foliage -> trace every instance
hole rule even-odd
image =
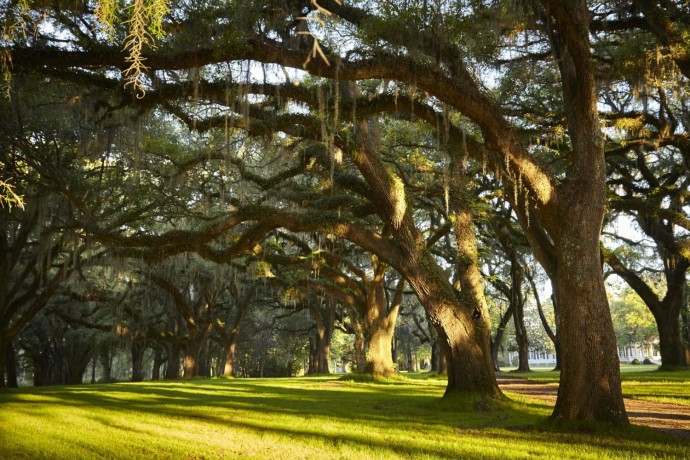
[[[635,345],[633,344],[645,345],[653,343],[658,337],[655,320],[648,308],[631,288],[625,288],[622,293],[621,296],[611,302],[611,313],[618,342],[620,346]]]
[[[38,110],[24,118],[42,129],[28,130],[19,122],[16,134],[4,136],[17,159],[16,170],[32,168],[36,184],[69,202],[55,227],[70,229],[115,257],[141,259],[152,266],[176,254],[194,252],[221,265],[238,264],[264,284],[264,307],[253,311],[239,343],[246,375],[291,375],[305,360],[307,342],[326,304],[348,334],[342,302],[327,294],[295,296],[292,313],[281,303],[298,283],[329,289],[319,273],[334,267],[315,250],[298,270],[278,270],[265,259],[267,255],[294,260],[296,255],[266,237],[281,225],[333,239],[346,235],[395,260],[402,266],[420,260],[410,249],[426,248],[432,253],[419,272],[433,274],[437,289],[418,289],[418,293],[445,290],[452,305],[443,318],[461,318],[462,308],[451,283],[460,271],[449,196],[455,192],[480,224],[497,201],[519,219],[545,269],[553,275],[561,269],[563,235],[576,226],[563,223],[580,204],[567,189],[595,177],[603,191],[603,151],[578,145],[576,124],[596,120],[602,111],[613,210],[643,204],[636,212],[641,223],[657,219],[662,227],[687,226],[687,90],[678,84],[685,45],[655,37],[653,24],[638,26],[651,16],[621,2],[579,3],[592,9],[582,23],[569,28],[566,3],[510,2],[328,2],[331,12],[315,0],[296,2],[170,2],[163,0],[101,0],[96,17],[68,9],[27,10],[35,3],[21,0],[7,24],[26,22],[35,33],[3,39],[3,61],[7,70],[15,52],[17,74],[39,76],[45,86],[73,85],[75,91],[51,93],[71,115],[86,114],[58,135],[42,127],[61,124],[63,113]],[[165,312],[161,301],[145,299],[146,284],[129,273],[137,285],[133,301],[140,305],[119,319],[133,345],[136,336],[159,353],[205,323],[204,334],[218,333],[205,358],[218,366],[232,299],[222,294],[214,305],[194,304],[200,315]],[[620,340],[651,342],[649,318],[626,302],[612,305]],[[583,80],[599,100],[588,113],[572,116],[582,105],[571,102],[563,72],[579,54]],[[423,341],[409,320],[400,322],[399,343],[409,357],[433,354],[432,333]],[[467,191],[449,188],[449,168],[457,155],[471,157]],[[590,52],[568,54],[566,31],[590,24],[592,33],[580,43]],[[364,161],[353,124],[371,127],[371,157]],[[569,308],[598,308],[595,318],[607,313],[606,302],[587,299]],[[579,319],[566,314],[567,339],[581,332]],[[590,270],[591,277],[578,284],[583,288],[600,284],[599,270]],[[682,232],[669,245],[680,255],[687,239]],[[55,155],[31,155],[36,146],[51,146]],[[589,126],[583,140],[598,139],[599,126]],[[597,262],[599,247],[591,239],[587,255]],[[349,252],[342,257],[362,271],[362,262]],[[432,317],[430,322],[457,331],[456,325]],[[685,40],[684,15],[678,13],[679,35]],[[176,276],[189,293],[190,284],[181,269]],[[587,324],[609,334],[606,321]],[[533,344],[540,344],[538,326],[530,331]],[[614,372],[607,387],[614,390],[618,383]],[[17,84],[19,97],[34,97]],[[171,340],[151,339],[148,334],[164,335]],[[555,290],[569,302],[571,293]],[[494,252],[488,239],[483,252]],[[379,162],[385,174],[375,177]],[[607,340],[585,342],[593,347]],[[164,41],[163,29],[173,32]]]
[[[165,34],[163,27],[163,19],[169,10],[171,0],[132,0],[125,8],[128,18],[123,22],[128,25],[129,31],[122,44],[124,51],[128,53],[125,62],[130,66],[122,72],[126,80],[125,87],[131,86],[141,99],[145,94],[143,75],[148,69],[144,63],[143,53],[146,47],[153,48],[155,39],[161,39]],[[120,6],[117,0],[98,0],[98,5],[96,11],[96,16],[110,38],[114,39],[116,24],[118,20]]]
[[[0,179],[0,206],[4,207],[7,206],[11,212],[12,206],[16,206],[23,210],[25,205],[24,202],[24,197],[15,193],[15,188],[9,183]]]

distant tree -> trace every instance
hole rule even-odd
[[[653,316],[642,300],[639,297],[631,288],[625,288],[618,299],[611,303],[612,316],[619,346],[623,347],[633,345],[651,346],[658,338],[658,334]]]

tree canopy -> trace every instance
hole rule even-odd
[[[525,290],[531,289],[544,319],[530,257],[538,262],[552,288],[557,330],[551,332],[563,368],[553,419],[627,422],[621,391],[616,336],[606,291],[604,263],[636,292],[656,319],[664,365],[685,366],[690,316],[687,312],[688,226],[690,15],[685,2],[460,0],[408,1],[267,0],[262,2],[133,0],[127,2],[3,1],[2,62],[8,98],[2,102],[2,195],[9,205],[23,195],[26,207],[3,208],[4,283],[1,292],[0,348],[6,348],[52,298],[85,276],[86,267],[115,266],[133,286],[121,302],[138,304],[126,315],[139,324],[126,327],[132,355],[149,345],[157,350],[158,366],[184,357],[184,374],[193,376],[207,339],[217,334],[230,364],[248,304],[257,303],[285,322],[281,330],[310,337],[313,367],[324,372],[334,329],[354,334],[358,367],[383,376],[392,372],[391,331],[399,315],[405,316],[404,297],[415,295],[433,332],[418,333],[436,341],[449,369],[446,396],[469,393],[485,400],[504,398],[495,382],[490,313],[484,284],[507,296],[522,356],[530,346],[524,335]],[[636,245],[620,233],[601,239],[602,230],[624,216],[634,219],[660,256],[645,265],[664,274],[666,293],[657,293],[634,264]],[[510,268],[486,272],[493,256]],[[298,311],[308,312],[315,325],[306,326]],[[280,358],[291,363],[298,353],[287,352]],[[116,328],[125,326],[121,318],[110,318]]]

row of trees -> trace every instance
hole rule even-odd
[[[614,331],[604,281],[604,267],[609,267],[636,292],[655,317],[664,366],[686,365],[688,236],[688,91],[690,46],[685,39],[690,19],[682,1],[522,2],[447,1],[359,2],[269,0],[251,5],[230,1],[172,2],[161,24],[166,33],[153,47],[145,31],[132,29],[133,20],[112,23],[110,42],[96,16],[76,2],[2,3],[8,28],[2,50],[12,98],[3,112],[3,173],[26,195],[27,209],[4,214],[5,284],[0,292],[3,308],[0,343],[5,348],[62,290],[65,280],[132,259],[143,265],[124,268],[122,294],[105,296],[111,302],[129,302],[145,281],[174,314],[165,314],[168,330],[186,339],[179,347],[189,368],[197,364],[201,339],[211,333],[218,303],[239,303],[259,278],[276,303],[306,309],[315,322],[314,367],[324,370],[336,304],[348,315],[358,365],[375,375],[392,372],[391,333],[407,290],[415,293],[448,366],[447,395],[470,392],[484,398],[503,398],[495,380],[485,282],[507,297],[523,353],[525,286],[540,296],[527,252],[540,264],[552,287],[557,327],[550,328],[563,373],[553,418],[625,422]],[[651,244],[656,261],[618,231],[601,240],[602,227],[628,215]],[[134,93],[118,72],[132,68],[132,43],[142,44]],[[207,275],[185,273],[191,252],[219,266]],[[663,275],[661,295],[651,284],[650,269]],[[155,321],[156,306],[143,310],[141,321]],[[225,284],[244,285],[233,298]],[[141,12],[146,2],[133,2],[131,10]],[[131,335],[138,329],[121,324]]]

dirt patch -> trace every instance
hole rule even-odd
[[[676,404],[658,402],[625,398],[625,405],[631,423],[665,431],[686,439],[690,441],[690,407]],[[498,381],[499,385],[502,390],[516,393],[542,401],[550,405],[554,405],[556,400],[558,388],[557,384],[536,383],[523,378],[499,376]]]

